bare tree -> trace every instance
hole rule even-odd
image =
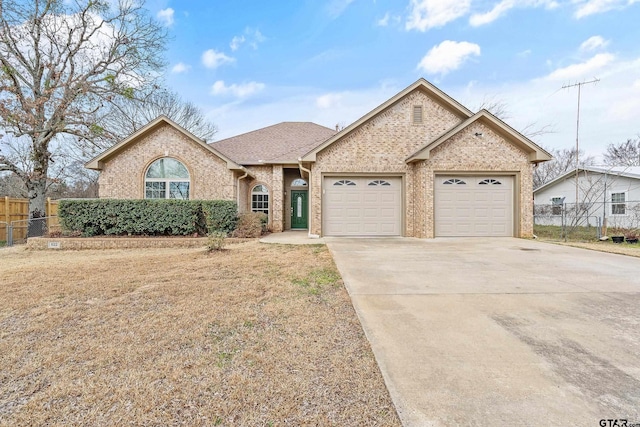
[[[155,86],[143,91],[139,91],[134,98],[122,98],[112,103],[108,112],[99,120],[99,126],[104,129],[104,137],[103,145],[98,148],[103,149],[130,135],[160,115],[166,116],[196,136],[206,141],[212,141],[217,131],[217,127],[207,119],[203,112],[195,104],[183,100],[178,94],[167,89]]]
[[[640,135],[635,139],[628,139],[627,141],[616,144],[613,143],[608,145],[603,156],[605,164],[611,166],[640,166]]]
[[[546,149],[553,156],[552,160],[538,164],[534,171],[533,182],[534,188],[537,188],[547,183],[571,170],[575,170],[576,152],[574,147],[570,149]],[[595,164],[595,158],[592,156],[585,156],[582,150],[580,153],[581,165],[591,165]]]
[[[143,7],[143,1],[117,0],[22,0],[0,1],[0,127],[8,134],[28,144],[29,167],[17,163],[4,145],[0,154],[0,171],[10,171],[24,181],[28,193],[30,218],[44,214],[45,196],[52,154],[51,145],[61,135],[72,135],[83,141],[92,141],[101,137],[101,130],[95,120],[105,105],[124,97],[133,97],[136,89],[142,87],[158,77],[157,71],[164,66],[162,58],[167,33],[151,18]]]
[[[503,121],[506,121],[511,118],[511,114],[509,110],[507,102],[502,99],[495,97],[485,97],[479,106],[477,110],[485,109],[498,118]],[[546,134],[553,133],[555,132],[554,128],[551,124],[541,125],[537,122],[530,122],[518,131],[529,139],[534,139]]]

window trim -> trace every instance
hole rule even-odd
[[[251,212],[258,212],[266,214],[269,218],[271,209],[271,190],[265,183],[257,182],[251,187],[251,191],[249,193],[249,207]],[[254,195],[258,196],[259,195],[266,196],[266,200],[254,200]],[[254,203],[266,203],[266,208],[262,207],[263,208],[254,207]],[[254,192],[255,188],[262,186],[266,191],[264,192]]]
[[[191,177],[192,175],[185,162],[178,158],[170,156],[164,156],[153,159],[146,167],[143,174],[143,185],[142,190],[144,199],[153,200],[190,200],[192,196],[192,190],[193,190]],[[171,159],[181,164],[186,170],[188,177],[186,178],[148,178],[147,176],[151,167],[159,161],[164,159]],[[165,197],[161,198],[147,197],[147,183],[152,183],[155,182],[165,183]],[[182,199],[171,198],[171,183],[187,183],[188,186],[187,191],[187,197]]]
[[[612,191],[609,196],[610,204],[610,215],[613,216],[627,216],[628,191],[618,191],[614,192]],[[614,202],[613,199],[613,195],[623,194],[624,201],[622,202]],[[614,205],[622,205],[624,209],[624,213],[614,213]]]

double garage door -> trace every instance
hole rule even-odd
[[[514,224],[514,176],[447,176],[437,175],[434,182],[435,200],[435,237],[474,236],[513,236]],[[323,181],[323,235],[328,236],[402,236],[403,213],[402,208],[402,179],[398,177],[364,177],[343,176],[339,177],[325,177]]]
[[[514,180],[513,176],[443,176],[437,175],[435,181],[435,237],[454,236],[513,236],[513,222],[514,208],[513,204]]]
[[[323,216],[323,234],[327,236],[398,236],[402,234],[401,228],[402,222],[402,179],[398,177],[325,177],[323,184],[324,211]]]

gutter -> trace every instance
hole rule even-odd
[[[307,173],[309,186],[308,185],[309,191],[308,216],[309,222],[309,228],[308,237],[316,239],[320,238],[320,236],[316,234],[311,234],[312,226],[312,218],[313,220],[311,209],[312,211],[312,194],[311,173],[310,169],[305,168],[302,164],[302,158],[298,158],[298,165],[301,172],[301,177],[303,171]]]

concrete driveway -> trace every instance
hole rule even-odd
[[[627,419],[629,424],[640,423],[640,259],[518,239],[367,239],[325,238],[341,273],[404,425],[409,426],[599,426],[601,419]]]

